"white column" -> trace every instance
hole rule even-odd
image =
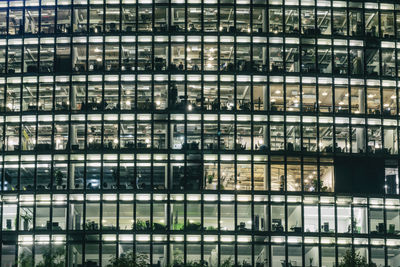
[[[77,105],[76,101],[77,91],[76,86],[72,86],[71,91],[71,95],[70,104],[72,109],[75,110],[76,108],[76,103]]]
[[[395,147],[395,143],[394,134],[395,136],[394,130],[388,129],[384,131],[384,148],[390,149],[390,152],[393,153]]]
[[[267,32],[267,22],[266,15],[266,11],[264,8],[262,11],[262,29],[264,33]]]
[[[365,111],[365,93],[364,88],[362,88],[358,90],[358,101],[359,109],[360,113],[364,113]]]
[[[365,128],[356,128],[356,139],[357,151],[355,152],[361,152],[361,149],[365,154],[366,147],[365,132]]]

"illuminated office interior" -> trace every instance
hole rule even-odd
[[[109,267],[113,258],[129,254],[144,255],[149,266],[160,267],[234,267],[337,267],[347,251],[351,249],[378,267],[400,267],[400,189],[399,172],[400,4],[394,0],[93,0],[13,0],[0,3],[0,267],[45,266],[50,257],[55,267]]]

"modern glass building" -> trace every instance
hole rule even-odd
[[[111,258],[132,251],[138,255],[147,255],[149,266],[270,267],[310,266],[329,267],[338,265],[346,251],[353,250],[377,266],[400,266],[399,104],[400,100],[400,3],[395,0],[97,0],[11,0],[0,2],[0,255],[1,267],[54,265],[52,267],[108,267]]]

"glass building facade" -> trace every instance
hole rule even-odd
[[[51,257],[53,266],[84,267],[108,267],[111,258],[131,252],[148,255],[149,266],[239,266],[244,267],[337,266],[347,250],[352,249],[377,266],[400,266],[399,104],[400,100],[400,4],[394,0],[100,0],[8,0],[0,3],[0,267],[43,266]]]

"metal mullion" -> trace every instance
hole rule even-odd
[[[152,111],[152,120],[153,121],[149,122],[146,123],[151,125],[150,141],[151,140],[151,160],[150,166],[151,166],[150,172],[151,182],[151,190],[154,190],[154,114]]]
[[[0,122],[0,128],[2,125],[3,130],[1,134],[0,133],[0,138],[2,138],[3,142],[3,144],[0,144],[0,153],[2,161],[1,160],[0,166],[2,167],[0,171],[1,178],[0,179],[0,184],[1,182],[0,189],[0,193],[4,190],[5,174],[5,153],[6,147],[5,143],[6,137],[5,139],[6,125],[7,127],[6,120],[6,116],[3,116],[3,120],[4,121]],[[4,96],[4,101],[3,99],[4,107],[4,112],[6,108],[5,105],[5,95]],[[2,205],[0,203],[0,211],[4,210],[3,209]],[[0,229],[2,229],[2,223],[0,219]],[[6,87],[6,85],[4,85],[4,95],[5,93]],[[0,257],[1,257],[1,253],[0,252]],[[1,238],[1,234],[0,232],[0,236]]]
[[[118,142],[116,148],[119,152],[121,148],[121,110],[120,108],[118,112],[117,127],[117,138]],[[118,101],[117,106],[121,107],[121,84],[121,76],[122,75],[118,74]],[[118,161],[117,165],[118,169],[118,175],[117,188],[119,188],[120,182],[119,168],[120,166],[120,152],[118,155]]]
[[[66,222],[66,226],[65,233],[66,231],[66,236],[70,236],[70,230],[69,232],[70,228],[69,222],[70,206],[70,194],[68,193],[65,195],[67,196],[66,203],[66,211],[67,215]],[[66,249],[66,258],[69,258],[69,251],[70,250]],[[68,242],[68,240],[65,241]]]
[[[364,130],[364,135],[363,137],[365,141],[365,151],[364,153],[368,155],[371,154],[373,154],[373,151],[371,147],[371,151],[368,151],[368,131],[370,127],[368,124],[368,122],[366,119],[364,127],[365,132]]]
[[[117,155],[117,172],[116,170],[117,175],[117,179],[116,184],[117,184],[116,188],[119,189],[120,189],[120,165],[121,161],[120,156],[121,156],[120,149],[120,144],[121,144],[120,140],[121,122],[121,118],[120,120],[121,115],[119,112],[117,122],[117,130],[118,128],[117,136],[118,144],[117,142],[116,149],[119,151]],[[117,198],[119,204],[119,197],[118,199]],[[117,223],[117,227],[119,224],[120,223]],[[119,230],[119,227],[116,228]],[[120,195],[118,194],[117,194],[118,196]]]
[[[370,207],[370,200],[371,199],[367,198],[367,212],[368,210],[367,217],[367,221],[368,219],[367,226],[367,233],[371,233],[370,218],[370,212],[371,214]],[[370,242],[368,242],[368,256],[367,260],[370,264],[371,260],[371,246]],[[369,239],[368,241],[370,241],[371,237],[369,234],[368,239]],[[353,223],[353,219],[352,220],[351,223],[351,224]],[[353,215],[352,213],[352,219],[353,218]]]
[[[322,264],[322,246],[324,246],[320,244],[322,244],[321,241],[321,235],[320,235],[316,238],[318,238],[318,242],[320,242],[315,246],[317,246],[318,254],[318,261],[320,267]]]
[[[102,3],[103,9],[103,30],[101,35],[102,35],[104,39],[103,40],[103,46],[104,48],[105,36],[106,34],[107,36],[106,27],[106,17],[107,7],[110,5],[106,3],[106,0],[103,0],[103,5]],[[105,69],[105,56],[103,56],[103,62],[102,60],[103,68],[103,72]],[[103,47],[103,54],[105,54],[105,50]]]
[[[305,259],[305,249],[306,243],[304,242],[305,236],[304,238],[304,233],[300,234],[302,235],[301,239],[302,245],[301,243],[302,259],[303,265],[306,266]],[[304,221],[304,205],[302,205],[302,212],[301,216],[303,219]],[[318,216],[319,217],[320,217],[319,214],[319,208],[317,212]],[[304,230],[304,223],[302,225]],[[317,233],[319,234],[319,229]],[[312,264],[309,265],[312,266]],[[320,226],[320,224],[318,225]],[[320,229],[320,227],[318,228]]]
[[[101,114],[102,119],[101,124],[101,138],[100,143],[102,151],[103,150],[100,155],[100,174],[100,178],[99,176],[100,183],[99,187],[102,192],[103,188],[103,177],[104,159],[104,153],[103,155],[104,147],[104,133],[105,123],[104,118],[104,114],[105,113]],[[103,98],[104,96],[104,89],[103,91]],[[103,84],[104,86],[104,81]],[[104,100],[103,103],[104,105]]]
[[[338,230],[338,224],[337,211],[338,207],[337,202],[337,196],[335,193],[334,200],[334,212],[335,228],[335,232],[334,237],[336,245],[337,244]],[[337,258],[338,252],[338,248],[339,247],[335,246],[335,264],[337,265],[339,261],[338,260],[338,256]]]
[[[136,208],[137,199],[137,195],[135,192],[134,197],[134,198],[132,202],[133,214],[134,225],[133,226],[133,235],[134,237],[132,243],[133,248],[132,249],[134,255],[136,255],[136,243],[137,229],[137,225]]]
[[[135,125],[134,129],[135,143],[135,147],[133,152],[134,156],[134,161],[133,159],[134,165],[134,173],[135,177],[138,177],[138,172],[137,167],[138,169],[137,162],[137,129],[138,125],[137,120],[137,115],[135,112],[133,124]],[[135,179],[135,185],[137,185],[133,188],[135,193],[135,199],[134,203],[135,205],[134,210],[136,213],[136,194],[138,190],[138,186],[137,181],[138,183],[139,179]],[[136,216],[134,219],[135,223],[136,224]],[[136,226],[134,230],[136,231]],[[135,96],[136,98],[136,95]]]
[[[218,202],[217,206],[218,204],[218,231],[217,244],[218,262],[218,266],[221,266],[221,232],[220,224],[221,216],[221,212],[220,214],[221,208],[221,203],[219,196],[217,201]],[[220,192],[218,189],[218,197],[219,195],[220,197]]]
[[[21,35],[22,39],[25,35],[25,19],[26,3],[24,0],[24,3],[22,7],[20,7],[22,11],[22,22],[19,26],[18,34],[16,35]],[[40,25],[41,19],[40,21],[41,13],[41,0],[38,0],[39,4],[37,7],[38,9],[38,33],[40,33]],[[22,33],[21,30],[21,29],[23,29]],[[9,18],[9,17],[10,16],[6,17]]]
[[[332,98],[331,96],[332,110],[331,115],[333,120],[332,123],[332,127],[333,131],[332,136],[333,143],[332,144],[332,154],[333,152],[336,156],[337,149],[336,148],[336,116],[335,107],[336,109],[335,102],[335,92],[336,88],[335,83],[335,79],[332,74],[331,81],[331,88]]]
[[[6,40],[5,38],[6,44],[7,49],[5,49],[5,68],[5,73],[8,74],[9,72],[9,63],[8,59],[9,45],[9,38],[7,38]],[[4,84],[5,88],[5,91],[4,104],[6,104],[7,100],[6,98],[8,86],[7,87],[7,83]],[[8,21],[10,20],[7,20],[7,29],[8,27]],[[9,13],[10,10],[8,8],[7,12]],[[5,110],[3,111],[6,111],[6,108],[4,108]]]
[[[400,36],[398,36],[398,32],[399,28],[398,26],[400,26],[396,23],[397,19],[398,14],[399,16],[399,11],[395,9],[393,12],[394,18],[394,34],[395,38],[399,38]]]
[[[314,11],[314,34],[312,40],[313,38],[315,42],[314,45],[315,47],[317,43],[318,36],[321,36],[322,34],[317,32],[318,26],[318,12],[317,5],[313,5],[315,6],[311,9]],[[317,63],[318,59],[317,58],[317,53],[316,55],[316,63]],[[315,63],[315,69],[317,66],[317,64],[316,65]]]
[[[334,22],[333,24],[334,18],[334,11],[338,9],[333,8],[333,5],[332,0],[329,0],[330,7],[328,7],[328,9],[330,13],[330,25],[329,25],[331,29],[331,33],[330,34],[331,38],[333,38],[334,34],[333,35],[334,27]],[[347,21],[346,30],[347,33],[346,38],[348,35],[348,27],[349,21],[347,17],[346,17],[346,23]],[[347,16],[347,12],[346,11],[346,16]],[[318,24],[318,21],[317,22]]]
[[[384,92],[382,84],[382,76],[380,75],[379,85],[380,97],[380,108],[379,113],[380,111],[380,116],[379,116],[381,120],[382,120],[384,116],[383,111],[384,111],[383,108],[383,94]],[[382,57],[382,52],[380,48],[380,63],[383,61],[381,61]],[[379,65],[382,67],[382,65],[382,64]],[[382,69],[381,67],[381,69],[382,72]],[[389,114],[390,116],[390,111]],[[382,123],[381,125],[383,125]],[[383,74],[381,73],[383,72],[380,73]]]
[[[86,244],[86,227],[85,223],[83,223],[83,235],[82,233],[83,239],[81,240],[82,248],[82,261],[85,262],[85,258]],[[86,205],[87,201],[86,194],[84,195],[83,206],[83,222],[87,222],[86,221]]]
[[[152,26],[151,30],[152,42],[152,50],[153,48],[152,54],[153,58],[151,62],[151,64],[153,64],[154,56],[154,37],[155,33],[154,35],[155,21],[155,4],[153,4],[151,5],[152,15],[152,20],[151,18]],[[151,67],[153,71],[153,66],[151,66]]]
[[[383,36],[381,26],[381,13],[382,13],[380,8],[380,4],[377,5],[379,5],[377,10],[376,11],[378,18],[378,38],[383,38]],[[382,62],[381,60],[380,63]],[[382,72],[381,73],[382,75]]]
[[[153,230],[153,225],[154,207],[153,207],[155,203],[154,202],[154,192],[150,192],[152,193],[149,193],[151,199],[149,204],[150,206],[150,229],[146,229],[149,231],[152,231],[149,233],[150,237],[149,245],[150,251],[150,259],[149,257],[150,266],[152,266],[152,259],[151,255],[153,254],[153,241],[152,243],[153,234],[152,236]],[[152,174],[152,169],[154,168],[151,168],[151,172]],[[153,153],[152,155],[152,160],[153,158]],[[153,166],[153,164],[150,165]],[[153,184],[153,183],[154,182],[150,183]],[[152,161],[153,163],[153,160]]]
[[[398,90],[397,90],[399,83],[399,75],[400,67],[398,63],[399,63],[398,57],[400,56],[399,52],[396,45],[396,48],[394,49],[395,59],[395,67],[396,71],[395,78],[396,86],[395,84],[396,98],[396,115],[395,115],[398,119],[400,109],[399,106],[399,101]]]
[[[250,30],[249,34],[252,38],[253,32],[253,13],[254,5],[253,1],[250,1],[249,12],[249,26]],[[250,50],[251,55],[251,59],[250,59],[252,62],[252,51],[251,52]],[[252,50],[252,45],[251,46],[251,50]]]
[[[53,181],[55,180],[53,179],[54,173],[54,151],[51,156],[52,158],[51,167],[50,165],[51,175],[51,180],[50,182],[51,188],[52,191],[54,187]],[[67,176],[67,182],[69,180]],[[68,175],[68,169],[67,171],[67,175]],[[37,175],[36,173],[36,177],[37,179]],[[37,186],[36,182],[35,185],[36,186]],[[36,188],[35,186],[35,190],[36,192]],[[37,156],[36,159],[37,161]],[[37,164],[36,165],[37,167]]]
[[[255,266],[255,260],[254,262],[255,254],[255,247],[254,226],[254,192],[252,189],[251,204],[250,202],[251,208],[251,218],[252,222],[251,231],[252,231],[251,236],[251,260],[250,264],[252,264],[252,266]]]
[[[220,156],[219,158],[221,151],[221,126],[220,101],[220,77],[218,74],[217,83],[217,94],[218,110],[216,110],[218,121],[217,120],[218,130],[217,134],[218,136],[218,165],[220,162]],[[218,191],[219,189],[219,177],[220,179],[219,172],[219,167],[218,170]],[[203,80],[204,78],[204,73],[202,76]],[[219,132],[219,136],[218,134]],[[204,83],[204,80],[203,81]]]
[[[21,177],[20,179],[21,173],[21,165],[22,159],[21,161],[22,143],[22,115],[20,114],[18,115],[21,121],[19,123],[20,127],[19,136],[19,150],[17,151],[18,155],[18,161],[19,159],[18,166],[18,170],[17,187],[18,191],[22,191],[21,188]]]
[[[138,78],[137,71],[137,66],[135,66],[135,72],[132,76],[136,77],[135,78],[134,83],[135,88],[134,89],[135,93],[134,98],[134,104],[135,108],[134,115],[134,119],[133,124],[135,125],[134,130],[135,141],[134,145],[135,151],[136,152],[138,147],[137,144],[137,129],[138,125],[137,118],[138,117],[137,110],[138,88],[137,90],[138,85],[137,78]],[[137,58],[135,65],[137,63]],[[135,162],[136,162],[136,157],[135,157]],[[137,50],[137,46],[136,44],[136,48]],[[135,156],[137,155],[136,154],[135,152]],[[135,163],[135,168],[136,166],[136,164]],[[132,107],[131,110],[132,112]]]
[[[254,181],[254,152],[253,148],[255,147],[254,144],[254,125],[253,116],[251,116],[250,129],[251,133],[250,134],[250,140],[251,138],[250,145],[251,145],[250,152],[251,156],[250,161],[250,171],[251,171],[250,175],[251,183],[250,183],[252,199],[254,199],[255,190]],[[252,204],[252,214],[254,214],[254,212],[254,208]],[[254,215],[253,216],[252,218],[254,218]]]
[[[90,10],[89,5],[91,4],[87,4],[86,7],[87,12],[86,27],[86,32],[84,36],[85,36],[86,42],[86,53],[85,57],[86,71],[84,72],[88,73],[89,67],[89,50],[90,26],[89,21],[90,23],[89,17],[90,19]],[[87,77],[88,75],[86,73],[86,80],[87,82]],[[73,51],[71,48],[71,56]],[[87,0],[89,1],[91,0]]]
[[[51,137],[51,149],[50,147],[52,157],[54,157],[54,151],[55,153],[54,148],[55,132],[55,116],[53,113],[52,117],[52,121],[51,124],[52,128]],[[52,169],[51,170],[54,177],[54,172],[52,167]],[[67,170],[67,176],[68,174],[68,168]],[[68,181],[68,177],[66,177],[67,179],[67,183]],[[37,162],[37,158],[36,156],[36,160]],[[53,98],[54,100],[56,99],[54,98]],[[53,178],[52,180],[54,180]],[[54,90],[53,91],[54,93]]]
[[[203,220],[204,216],[203,201],[200,201],[200,211],[201,217],[200,221],[201,227],[200,244],[200,261],[204,261],[204,227]],[[203,199],[203,194],[201,194],[201,199]]]
[[[70,182],[71,176],[71,168],[68,166],[71,166],[71,155],[70,150],[71,152],[71,146],[70,142],[67,142],[68,146],[66,149],[68,154],[68,158],[67,160],[68,164],[67,173],[67,184],[66,189],[67,189],[69,193],[70,188],[71,190],[70,186],[71,180]],[[68,121],[66,125],[68,125],[68,133],[70,137],[71,135],[72,123],[71,114],[72,113],[68,114]],[[67,223],[67,229],[68,227],[68,221]],[[70,80],[70,85],[71,83],[71,78]],[[70,91],[71,94],[71,89]],[[71,84],[70,87],[71,88]]]
[[[167,198],[165,203],[167,204],[168,220],[166,221],[167,229],[167,234],[166,232],[167,238],[167,243],[170,244],[170,232],[173,228],[173,223],[171,223],[173,220],[174,219],[170,220],[171,210],[171,204],[172,206],[171,199],[171,194],[167,194]],[[168,245],[166,245],[166,250],[167,258],[166,256],[167,263],[169,263],[170,257],[170,246]]]
[[[267,246],[268,252],[267,250],[268,259],[272,259],[272,246],[271,239],[269,238],[268,242],[266,246]],[[272,267],[272,260],[268,260],[270,261],[267,261],[267,267]],[[270,224],[269,222],[268,224]]]
[[[383,198],[383,207],[382,205],[383,213],[383,218],[384,228],[385,226],[384,233],[386,237],[388,231],[387,224],[387,219],[386,212],[387,214],[386,203],[386,194]],[[384,258],[385,266],[389,266],[388,261],[387,252],[388,248],[385,242],[385,245],[383,247],[385,257]],[[369,207],[367,209],[369,212]],[[370,225],[369,222],[368,225]],[[369,230],[368,233],[370,233]]]
[[[270,129],[270,122],[268,119],[268,125],[266,128],[268,132],[266,135],[267,136],[266,140],[267,138],[266,146],[267,144],[267,154],[268,152],[266,167],[267,167],[267,171],[266,169],[268,179],[267,180],[267,187],[268,191],[267,193],[270,197],[271,193],[271,159],[270,154],[271,156],[270,137],[270,133],[269,135]],[[270,216],[269,218],[271,218]],[[264,175],[265,177],[265,174]]]
[[[350,141],[349,145],[350,149],[349,147],[349,152],[347,153],[352,154],[353,154],[353,138],[351,133],[353,132],[353,123],[350,117],[349,122],[349,131],[350,137],[349,135]],[[350,96],[349,98],[351,98]],[[357,145],[356,146],[357,148]]]
[[[284,245],[285,254],[284,259],[285,257],[285,262],[288,263],[289,257],[288,253],[289,249],[288,236],[287,237],[288,230],[287,232],[288,226],[287,224],[288,220],[288,215],[287,217],[288,212],[287,195],[286,191],[285,189],[284,196],[284,200],[283,204],[284,208],[285,225],[283,229],[283,233],[285,234],[284,238],[284,242],[283,247]],[[285,156],[285,164],[284,162],[285,170],[285,188],[286,186],[286,167],[287,163],[286,158]],[[300,204],[302,208],[303,210],[303,203]],[[272,225],[272,219],[271,221],[271,227]],[[270,218],[272,218],[271,216]]]
[[[204,258],[204,222],[204,192],[201,192],[200,195],[200,204],[199,202],[200,208],[200,212],[201,218],[200,216],[201,230],[201,236],[200,253],[200,258],[203,262]]]
[[[187,195],[185,192],[184,197],[184,202],[183,200],[184,209],[184,230],[185,228],[183,235],[184,233],[184,263],[187,263],[187,229],[186,231],[187,227]]]
[[[7,1],[6,14],[6,18],[9,18],[10,16],[10,1]],[[6,37],[8,40],[9,34],[9,19],[6,19]],[[7,58],[7,51],[6,53],[6,60]],[[8,50],[7,48],[6,51]],[[8,68],[7,71],[8,73]]]
[[[154,123],[155,117],[155,111],[156,109],[153,104],[150,110],[151,116],[151,122],[149,122],[151,125],[151,134],[150,138],[151,142],[151,148],[153,151],[155,147],[154,136],[154,129],[155,121]],[[152,78],[150,82],[151,86],[151,93],[150,100],[151,98],[151,103],[155,104],[154,97],[155,93],[154,70],[153,66],[156,65],[152,63],[152,72],[151,76]],[[153,43],[153,58],[154,59],[154,41]],[[153,153],[152,151],[152,155],[153,157]],[[154,38],[152,39],[154,40]],[[152,61],[153,62],[154,60],[153,60]],[[152,162],[153,164],[153,161]]]
[[[365,119],[366,120],[368,116],[367,114],[368,112],[368,104],[367,106],[368,102],[367,99],[368,95],[367,86],[367,80],[365,76],[364,75],[362,79],[363,81],[363,85],[362,85],[364,92],[364,100],[363,98],[364,104],[364,112],[363,116]],[[367,151],[363,152],[366,153],[366,152]],[[364,51],[365,53],[365,50]],[[366,144],[367,146],[367,143]],[[366,147],[365,148],[366,150]]]
[[[171,123],[170,114],[168,114],[167,119],[166,131],[167,131],[165,143],[167,151],[168,156],[167,161],[167,189],[170,190],[173,188],[173,183],[170,181],[172,180],[171,171],[174,168],[171,168],[171,147],[170,143],[171,135]],[[170,223],[167,220],[167,226],[169,227],[168,223]],[[168,212],[170,212],[169,208],[168,210],[167,208]]]
[[[299,5],[297,6],[298,14],[298,21],[299,19],[298,23],[299,27],[298,36],[300,40],[299,42],[301,46],[301,39],[303,38],[301,38],[303,34],[302,25],[302,21],[301,16],[302,18],[302,12],[303,6]],[[302,57],[300,55],[300,62]],[[301,69],[301,65],[300,63],[300,67]],[[301,49],[300,50],[301,52]]]
[[[33,181],[34,191],[36,191],[37,185],[37,168],[38,160],[37,155],[38,154],[34,155],[35,160],[34,169],[34,174]],[[53,161],[52,159],[50,168],[51,172],[50,171],[51,179],[50,184],[51,186],[51,191],[53,188],[52,184],[53,180]],[[53,156],[54,158],[53,152],[51,156],[53,160]],[[37,128],[37,136],[38,134],[38,126]],[[54,121],[53,120],[52,126],[54,125]],[[37,140],[36,139],[36,144],[38,144]]]
[[[83,187],[84,193],[86,190],[86,180],[87,174],[86,176],[87,166],[87,157],[88,153],[87,146],[87,132],[88,128],[87,117],[87,113],[85,116],[86,120],[85,127],[85,142],[84,161],[84,172],[83,178],[84,180]]]

